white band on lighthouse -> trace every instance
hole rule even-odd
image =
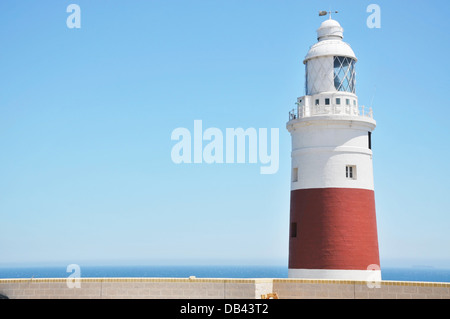
[[[292,136],[292,168],[297,171],[297,176],[292,180],[291,190],[300,189],[334,187],[374,189],[373,175],[372,152],[369,148],[369,133],[374,127],[374,123],[356,119],[338,119],[327,116],[322,116],[294,120],[289,122],[288,128]],[[348,175],[346,171],[347,166],[352,166],[352,176]]]
[[[381,281],[381,270],[341,270],[319,269],[288,269],[288,277],[291,278],[318,279],[343,280],[347,280],[350,278],[356,281]]]

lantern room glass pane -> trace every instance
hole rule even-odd
[[[305,65],[305,95],[309,95],[308,82],[308,71],[307,62]]]
[[[355,60],[351,58],[346,57],[342,57],[336,56],[334,59],[334,85],[337,90],[346,92],[355,93]]]

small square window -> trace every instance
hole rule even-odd
[[[330,105],[330,100],[331,99],[327,98],[325,100],[325,105]]]
[[[347,165],[346,168],[346,178],[349,179],[356,179],[356,166],[354,165]]]
[[[319,99],[316,99],[315,101],[315,105],[319,105]]]
[[[298,180],[298,168],[293,168],[292,175],[292,182],[297,182]]]
[[[290,225],[290,237],[292,238],[296,238],[297,236],[297,223],[293,222]]]
[[[341,99],[340,98],[336,98],[336,104],[339,105],[341,104]]]

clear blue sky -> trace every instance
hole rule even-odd
[[[377,128],[373,135],[375,189],[381,266],[422,265],[450,267],[449,124],[449,19],[450,1],[393,1],[205,0],[135,1],[113,0],[28,1],[2,0],[0,8],[0,265],[56,263],[101,264],[287,264],[290,182],[290,137],[284,126],[297,97],[304,94],[304,68],[302,61],[310,46],[316,42],[316,30],[324,18],[317,15],[318,10],[339,10],[336,18],[344,28],[344,40],[351,45],[357,56],[357,93],[361,104],[373,105]],[[280,169],[275,175],[260,175],[259,164],[175,165],[171,159],[171,132],[178,127],[192,129],[195,119],[202,120],[204,128],[280,128]],[[368,29],[366,7],[372,2],[381,6],[381,29]],[[66,7],[73,2],[81,7],[81,29],[68,29]]]

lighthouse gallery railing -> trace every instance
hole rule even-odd
[[[363,106],[337,105],[312,105],[308,106],[302,105],[298,105],[297,108],[289,112],[289,120],[299,119],[307,117],[323,115],[340,115],[361,116],[368,117],[373,119],[373,111],[371,107],[367,108]]]

